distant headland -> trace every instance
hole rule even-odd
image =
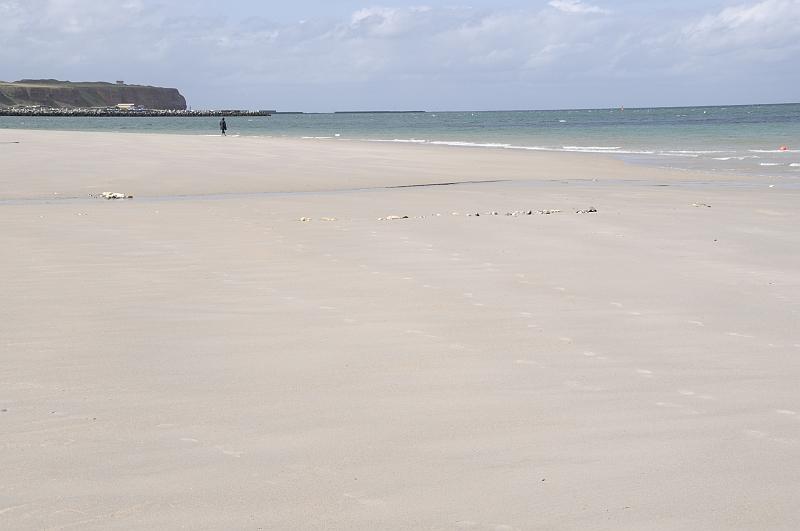
[[[187,108],[186,100],[177,89],[125,84],[122,80],[115,83],[101,82],[73,82],[50,79],[25,79],[9,83],[0,82],[0,105],[8,107],[41,107],[58,109],[91,108],[102,108],[126,105],[156,110],[183,110]]]
[[[135,116],[147,117],[170,116],[269,116],[274,111],[207,110],[195,111],[187,109],[187,101],[178,89],[128,84],[123,81],[111,82],[74,82],[51,79],[25,79],[12,82],[0,82],[0,116]]]

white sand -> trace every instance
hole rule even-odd
[[[0,529],[248,529],[795,530],[800,519],[797,495],[800,465],[800,238],[799,191],[774,180],[741,179],[642,168],[595,156],[329,141],[10,131],[0,131]],[[386,186],[485,180],[509,182],[397,189]],[[510,217],[483,213],[560,208],[559,214]],[[131,193],[136,199],[117,202],[85,197],[104,190]],[[411,216],[407,220],[377,221],[388,215]],[[599,213],[575,214],[591,206]]]

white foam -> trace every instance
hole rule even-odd
[[[699,155],[706,154],[713,154],[732,153],[731,151],[713,150],[671,150],[666,153],[679,154],[695,154]]]
[[[788,165],[791,167],[800,167],[800,163],[792,163]]]
[[[714,160],[725,161],[731,160],[735,160],[742,161],[749,159],[759,159],[760,157],[753,155],[749,156],[744,156],[722,157],[716,157],[712,159]]]
[[[445,141],[438,140],[408,139],[362,139],[363,141],[372,142],[419,144],[460,147],[502,149],[535,151],[558,152],[588,153],[626,155],[658,155],[663,156],[698,157],[700,152],[693,153],[689,152],[660,152],[644,149],[625,149],[619,146],[563,146],[559,147],[545,146],[530,146],[491,142]],[[718,153],[729,153],[724,150]]]
[[[674,157],[694,158],[698,158],[701,156],[698,154],[686,153],[666,152],[662,152],[661,155],[665,156]]]
[[[623,149],[620,147],[596,146],[563,146],[563,149],[569,151],[589,151],[593,152],[602,151],[613,151]]]
[[[761,165],[759,166],[780,166],[783,164],[779,163],[770,163],[764,162],[759,164]]]
[[[332,139],[335,137],[327,136],[305,136],[303,137],[300,138],[302,139],[322,140],[327,139]]]
[[[371,139],[366,141],[373,142],[378,142],[399,143],[417,143],[419,144],[428,143],[428,140],[410,138],[412,139]]]
[[[786,150],[776,149],[774,150],[748,150],[749,152],[754,153],[800,153],[800,150]]]
[[[489,143],[474,143],[470,142],[450,141],[431,141],[430,144],[435,145],[443,145],[461,147],[473,147],[496,148],[512,148],[511,144]]]

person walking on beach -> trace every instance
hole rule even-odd
[[[220,122],[219,125],[221,132],[222,136],[226,136],[227,126],[227,124],[225,118],[223,117]]]

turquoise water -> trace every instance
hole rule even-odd
[[[335,141],[341,139],[429,144],[478,149],[510,149],[606,153],[632,162],[684,169],[695,169],[722,172],[800,177],[800,104],[716,107],[485,112],[436,112],[413,114],[313,114],[236,118],[228,119],[230,135],[311,138]],[[218,118],[100,118],[0,117],[0,129],[32,129],[189,134],[216,134]]]

